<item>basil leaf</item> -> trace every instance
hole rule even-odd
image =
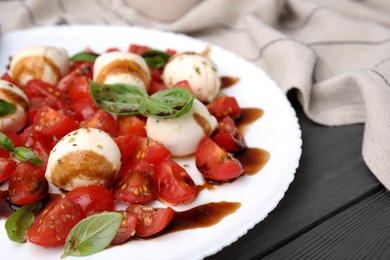
[[[98,56],[98,54],[87,52],[80,52],[71,57],[70,60],[74,62],[77,61],[95,61]]]
[[[108,246],[114,238],[117,233],[122,221],[122,215],[117,212],[103,212],[89,217],[82,220],[75,226],[71,230],[66,240],[63,257],[68,255],[77,256],[84,256],[96,253],[102,250]]]
[[[163,68],[171,56],[167,53],[162,51],[156,50],[148,50],[144,52],[141,55],[144,59],[148,66],[158,68]]]
[[[14,113],[16,111],[16,107],[15,105],[4,100],[0,99],[0,117],[1,117]]]
[[[147,94],[138,87],[126,84],[113,84],[109,85],[101,84],[91,81],[90,82],[90,87],[91,95],[95,102],[97,106],[113,114],[120,115],[134,115],[139,114],[138,110],[141,103],[147,98]]]
[[[38,202],[31,204],[23,206],[16,211],[10,215],[5,224],[5,228],[9,239],[15,242],[24,242],[26,241],[25,237],[28,229],[31,225],[37,215],[40,211],[42,207],[42,202],[38,200]]]
[[[14,150],[14,145],[11,139],[3,133],[1,131],[0,134],[0,148],[4,149],[5,150],[10,150],[10,151]]]
[[[42,160],[37,157],[34,151],[26,147],[16,147],[13,152],[14,152],[16,159],[20,161],[21,162],[28,161],[34,165],[39,166],[41,163],[42,165]]]
[[[144,115],[149,117],[160,118],[175,118],[185,114],[192,108],[194,97],[188,89],[182,88],[172,88],[157,92],[151,96],[147,102],[142,103],[139,109],[140,113]]]

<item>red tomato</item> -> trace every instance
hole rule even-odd
[[[9,158],[0,158],[0,183],[1,183],[9,179],[13,172],[15,168],[16,164],[16,162]]]
[[[79,127],[77,123],[69,117],[65,115],[61,114],[49,107],[46,106],[39,109],[35,115],[33,124],[35,125],[35,129],[45,135],[49,137],[55,137],[59,139],[68,133],[78,128]]]
[[[146,130],[145,125],[146,125],[145,121],[142,120],[135,116],[118,116],[117,121],[117,135],[134,135],[146,137]]]
[[[122,163],[123,167],[124,167],[130,163],[139,160],[144,160],[151,164],[156,165],[165,160],[169,159],[171,154],[169,150],[162,145],[146,137],[137,136],[133,135],[128,135],[124,136],[118,136],[114,138],[121,152]]]
[[[73,102],[76,102],[82,100],[90,99],[90,102],[93,102],[92,98],[90,94],[90,88],[88,80],[86,77],[78,77],[69,85],[68,90],[68,95],[69,99]]]
[[[3,133],[9,138],[10,138],[13,143],[15,147],[20,145],[20,139],[19,134],[12,132],[6,132],[8,133]],[[0,148],[0,157],[2,158],[6,158],[10,157],[10,151]]]
[[[81,122],[82,121],[92,117],[99,109],[90,98],[81,100],[78,101],[73,103],[70,107],[75,113],[75,118],[76,120]]]
[[[81,213],[76,205],[67,198],[65,197],[56,199],[40,212],[28,230],[26,237],[27,241],[45,247],[56,247],[64,244],[70,231],[82,218]]]
[[[128,51],[136,54],[140,54],[139,55],[148,50],[150,50],[150,47],[142,45],[132,44],[128,47]]]
[[[127,213],[134,213],[138,215],[138,219],[136,227],[136,236],[141,237],[148,237],[156,234],[164,229],[171,221],[174,215],[174,211],[171,207],[165,208],[154,208],[146,206],[134,204],[129,206],[126,210]]]
[[[168,54],[172,56],[176,54],[178,52],[176,50],[170,49],[168,48],[166,51]]]
[[[85,120],[80,123],[80,126],[84,127],[95,128],[102,130],[107,133],[112,134],[110,135],[115,135],[116,131],[116,122],[114,116],[104,110],[100,109],[89,118]]]
[[[61,79],[57,84],[57,89],[63,92],[66,92],[71,84],[76,80],[81,77],[83,77],[87,79],[92,79],[93,65],[94,63],[90,61],[80,61],[73,64],[72,64],[70,73]]]
[[[241,110],[238,104],[236,99],[233,97],[226,96],[222,96],[208,104],[207,107],[210,113],[216,117],[221,118],[226,116],[230,116],[234,120],[238,119],[241,113]]]
[[[236,159],[230,154],[226,152],[216,144],[213,140],[208,137],[204,137],[199,144],[195,156],[195,161],[197,168],[201,173],[204,177],[210,180],[221,182],[231,180],[236,178],[243,174],[244,170],[240,162]]]
[[[48,189],[48,183],[46,179],[42,174],[39,168],[27,162],[19,163],[16,166],[16,167],[9,180],[9,198],[11,203],[18,205],[23,205],[30,204],[36,202],[40,200],[47,195]]]
[[[163,81],[161,77],[162,76],[162,72],[163,72],[162,68],[149,67],[150,75],[151,73],[151,78],[155,81],[159,83],[162,83]]]
[[[152,79],[149,84],[147,88],[148,90],[148,94],[151,95],[157,92],[164,90],[168,88],[164,83],[157,81],[153,79]]]
[[[129,213],[125,211],[119,211],[122,215],[122,219],[123,219],[120,227],[116,235],[112,241],[111,244],[115,245],[120,244],[126,241],[135,234],[138,217],[138,215],[134,213]]]
[[[65,197],[67,198],[80,208],[82,217],[84,218],[91,215],[105,211],[110,211],[114,210],[114,201],[113,197],[111,193],[107,188],[97,185],[90,185],[86,186],[83,186],[75,188],[68,192]]]
[[[52,148],[53,147],[48,147],[44,144],[38,141],[37,140],[31,148],[33,152],[34,151],[37,157],[42,160],[42,164],[41,164],[35,168],[39,169],[42,175],[43,176],[44,176],[47,166],[47,164],[50,152]]]
[[[43,134],[39,131],[38,132],[35,125],[32,125],[24,129],[19,138],[19,144],[20,146],[33,147],[36,142],[39,142],[45,145],[46,147],[51,148],[55,145],[51,138]]]
[[[184,88],[188,90],[193,94],[194,94],[191,86],[187,80],[184,80],[180,81],[174,84],[172,87],[175,88],[179,87]]]
[[[121,172],[113,188],[113,194],[114,198],[122,202],[129,204],[141,204],[145,205],[151,202],[157,198],[157,184],[152,165],[150,165],[147,161],[142,160],[135,162]]]
[[[163,162],[156,166],[156,172],[158,183],[158,191],[157,196],[160,201],[175,205],[183,203],[188,204],[195,200],[197,193],[197,188],[194,182],[190,176],[183,167],[182,167],[173,160],[168,160]]]
[[[15,85],[16,86],[18,86],[20,88],[16,82],[17,81],[14,81],[12,77],[6,72],[1,76],[0,80],[1,79],[7,81]]]
[[[212,138],[217,144],[225,150],[232,153],[240,151],[245,148],[245,144],[244,139],[242,135],[238,129],[237,126],[233,120],[233,119],[228,116],[226,116],[219,122],[218,127],[215,132],[215,133]]]
[[[63,94],[53,85],[47,83],[40,80],[35,79],[27,82],[27,83],[24,89],[27,96],[29,100],[30,108],[39,108],[43,106],[48,106],[56,110],[67,106],[67,104],[62,97]]]

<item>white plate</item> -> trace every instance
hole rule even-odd
[[[216,225],[206,228],[193,229],[167,234],[154,239],[132,241],[123,245],[114,247],[85,258],[92,259],[200,259],[213,254],[237,240],[256,224],[261,221],[273,210],[284,195],[294,176],[301,153],[301,133],[295,112],[284,94],[262,70],[236,55],[217,46],[212,46],[211,59],[217,64],[220,75],[240,77],[239,83],[225,90],[226,94],[236,97],[241,107],[256,107],[264,110],[264,115],[247,129],[245,137],[248,146],[261,148],[270,152],[270,160],[260,172],[251,176],[243,176],[236,181],[219,187],[212,191],[203,190],[193,204],[175,207],[176,210],[182,210],[213,201],[241,202],[241,206],[236,212],[226,217]],[[110,47],[117,47],[125,51],[130,43],[143,44],[159,49],[173,48],[179,51],[194,51],[201,52],[209,43],[178,34],[134,27],[87,26],[61,26],[59,27],[46,27],[12,32],[2,35],[0,43],[0,75],[4,72],[8,59],[22,47],[34,45],[51,45],[64,47],[72,55],[88,46],[99,53]],[[0,223],[0,251],[3,259],[59,259],[64,248],[44,249],[29,243],[19,244],[8,240],[2,219]],[[189,172],[198,184],[202,181],[193,163],[181,161],[182,166],[185,162],[190,165]]]

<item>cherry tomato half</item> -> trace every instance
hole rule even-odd
[[[226,116],[230,116],[234,120],[238,119],[241,113],[241,110],[236,99],[233,97],[227,96],[223,96],[219,98],[218,98],[207,105],[209,112],[213,115],[218,118],[222,118]]]
[[[231,155],[218,146],[213,140],[208,137],[204,137],[199,144],[195,156],[195,162],[197,168],[205,178],[211,180],[221,182],[231,180],[236,178],[243,174],[244,170],[240,162]]]

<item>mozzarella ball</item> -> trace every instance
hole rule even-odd
[[[186,114],[180,117],[176,118],[161,119],[151,118],[151,117],[147,119],[146,126],[147,136],[156,141],[161,143],[171,151],[172,155],[178,157],[192,154],[196,151],[199,141],[205,136],[209,136],[216,128],[218,123],[215,117],[211,115],[203,103],[196,99],[195,99],[191,110]]]
[[[65,49],[56,47],[46,46],[34,46],[32,47],[27,47],[22,49],[12,57],[10,66],[13,79],[20,85],[23,86],[31,79],[38,79],[51,84],[55,84],[64,76],[69,72],[69,58]]]
[[[93,80],[99,83],[106,84],[124,83],[136,86],[146,91],[149,84],[151,80],[149,69],[144,59],[139,55],[133,53],[116,51],[102,54],[96,60],[94,66],[94,73]]]
[[[164,82],[168,87],[172,87],[176,83],[185,80],[187,80],[191,87],[193,93],[196,98],[203,102],[210,102],[215,99],[220,89],[221,85],[220,77],[218,76],[216,67],[210,59],[198,53],[182,53],[172,57],[166,65],[164,69],[162,77]]]
[[[25,125],[27,121],[28,117],[27,113],[28,107],[28,99],[24,92],[16,86],[9,82],[4,80],[0,80],[0,101],[4,101],[10,103],[14,105],[16,109],[14,112],[0,117],[0,131],[9,132],[17,132],[21,130]]]
[[[121,166],[121,153],[115,141],[106,133],[98,129],[92,128],[81,128],[68,134],[58,142],[52,150],[49,157],[45,176],[48,181],[59,188],[66,190],[70,190],[77,187],[94,184],[109,187],[113,182]]]

